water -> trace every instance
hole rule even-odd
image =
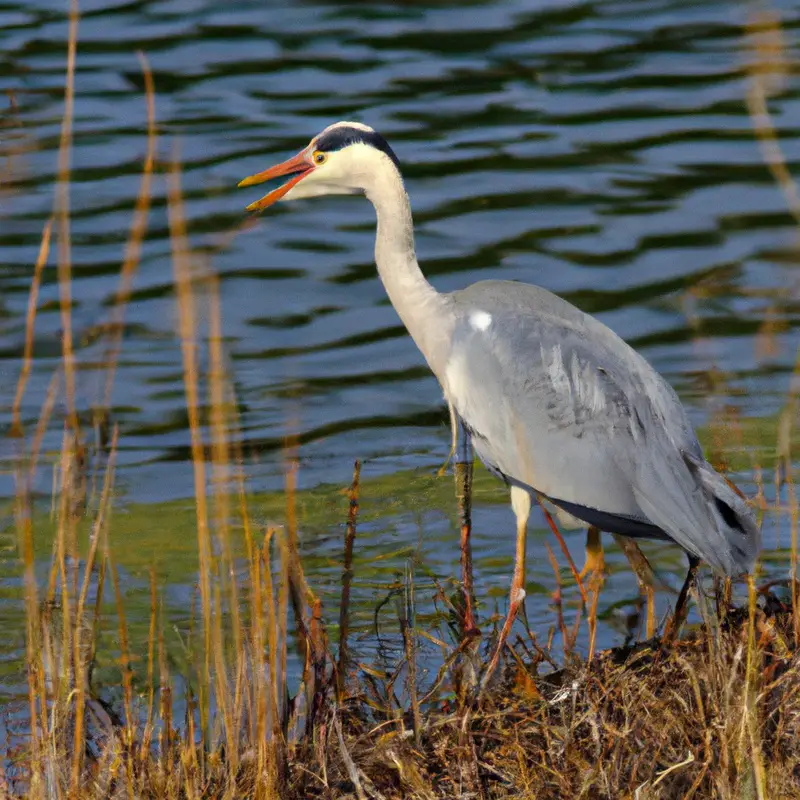
[[[218,3],[207,0],[83,1],[79,34],[71,198],[79,407],[100,403],[104,389],[102,325],[109,317],[145,152],[146,115],[137,50],[145,52],[154,70],[161,163],[180,153],[192,245],[208,253],[220,281],[226,346],[240,402],[252,492],[270,494],[283,485],[282,440],[290,432],[301,441],[302,545],[310,580],[334,613],[342,545],[343,502],[336,490],[349,482],[353,458],[363,458],[365,487],[354,597],[361,653],[372,654],[371,611],[414,552],[423,582],[456,574],[458,553],[452,484],[431,477],[446,456],[449,438],[441,391],[389,305],[372,264],[373,212],[364,199],[331,198],[276,208],[249,227],[244,210],[258,190],[236,190],[238,180],[294,153],[324,126],[339,119],[361,119],[385,134],[401,160],[414,209],[419,257],[429,278],[443,292],[486,277],[536,281],[598,316],[646,356],[676,387],[707,444],[715,443],[707,424],[723,409],[743,419],[747,449],[742,456],[734,429],[717,434],[743,488],[752,494],[756,460],[770,485],[777,415],[784,403],[798,342],[797,231],[756,144],[745,102],[744,5],[668,0],[629,2],[372,2]],[[160,173],[126,326],[112,406],[121,434],[118,489],[129,514],[119,514],[113,534],[133,607],[145,614],[146,570],[155,563],[177,620],[188,618],[193,574],[192,482],[163,179]],[[63,89],[67,27],[63,0],[7,0],[0,8],[0,75],[9,97],[2,115],[3,192],[0,196],[0,422],[7,426],[20,363],[28,289],[41,233],[52,207]],[[484,480],[475,514],[476,580],[484,614],[503,606],[513,550],[513,520],[501,485]],[[40,298],[32,376],[22,411],[28,430],[37,420],[48,382],[61,357],[55,259],[51,256]],[[528,573],[530,622],[543,632],[554,621],[548,598],[554,580],[543,550],[546,528],[537,513],[531,524]],[[790,169],[798,170],[800,101],[797,80],[789,81],[770,105]],[[13,533],[3,539],[4,619],[19,634],[0,651],[14,665],[22,635]],[[635,583],[613,549],[602,607],[609,609],[636,597]],[[788,47],[797,47],[800,14],[785,2],[780,16]],[[683,568],[674,547],[648,550],[667,577]],[[786,544],[786,531],[766,519],[766,545]],[[54,422],[44,445],[51,457],[60,446],[61,422]],[[601,644],[621,639],[610,611]],[[582,561],[582,533],[567,535],[576,560]]]

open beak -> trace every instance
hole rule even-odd
[[[284,162],[261,172],[250,176],[244,179],[237,185],[241,188],[265,182],[274,178],[288,175],[292,176],[286,183],[246,207],[247,211],[262,211],[279,200],[285,195],[296,185],[313,169],[313,165],[305,159],[305,150]]]

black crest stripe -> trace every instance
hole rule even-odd
[[[331,152],[342,149],[347,146],[359,142],[366,144],[386,154],[399,169],[400,165],[399,160],[385,139],[378,133],[374,131],[365,131],[354,127],[342,126],[329,131],[318,138],[315,143],[315,147],[324,152]]]

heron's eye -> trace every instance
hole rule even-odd
[[[316,165],[320,165],[324,163],[327,159],[327,155],[321,151],[315,151],[313,155],[313,159]]]

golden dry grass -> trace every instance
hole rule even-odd
[[[361,706],[353,701],[339,710],[352,758],[363,777],[362,784],[376,787],[365,794],[384,797],[687,798],[796,797],[800,791],[800,747],[796,738],[800,706],[797,657],[792,637],[791,610],[766,594],[760,606],[731,613],[717,630],[702,628],[669,652],[661,652],[656,643],[606,652],[588,664],[583,662],[541,677],[531,674],[527,657],[525,670],[509,667],[503,681],[478,709],[439,708],[426,715],[418,747],[410,734],[409,717],[381,727],[375,718],[365,719]],[[343,758],[334,753],[327,764],[328,785],[338,784],[329,796],[340,797],[351,791]],[[308,780],[291,797],[327,796]]]

